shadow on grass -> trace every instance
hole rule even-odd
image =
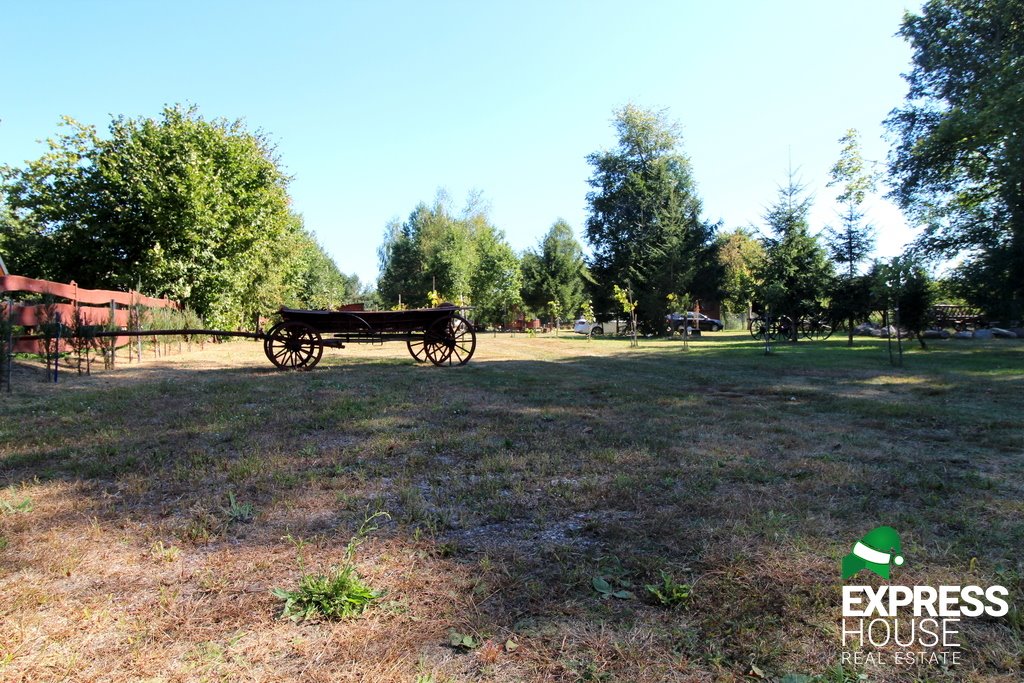
[[[753,662],[773,674],[822,670],[837,659],[838,562],[855,539],[882,523],[900,528],[914,583],[960,583],[975,558],[992,583],[995,569],[1019,572],[1024,530],[1020,509],[1024,428],[1019,423],[1022,354],[1017,348],[945,349],[910,355],[903,369],[892,369],[881,345],[796,344],[765,358],[755,344],[738,338],[695,342],[685,354],[675,342],[650,342],[633,352],[615,339],[588,344],[572,339],[549,344],[559,353],[547,361],[479,357],[463,368],[428,368],[403,360],[331,356],[311,373],[286,373],[259,367],[190,370],[138,369],[109,386],[90,381],[10,402],[0,441],[4,500],[37,496],[39,504],[24,516],[6,515],[0,528],[14,546],[45,528],[80,537],[93,525],[119,531],[137,555],[162,542],[202,557],[224,554],[289,558],[294,550],[283,538],[310,538],[307,564],[333,562],[368,510],[387,509],[394,519],[365,554],[382,582],[409,562],[426,564],[424,581],[449,581],[450,606],[438,610],[436,588],[395,586],[421,631],[408,645],[424,648],[451,627],[486,637],[519,638],[533,650],[516,675],[578,679],[590,673],[650,680],[676,675],[742,677]],[[1020,634],[995,623],[968,627],[969,638],[999,645],[974,663],[979,671],[1012,675]],[[644,586],[663,572],[695,585],[688,610],[667,611],[644,602]],[[294,565],[269,568],[238,567],[241,582],[263,597],[246,604],[272,614],[268,588],[295,575]],[[253,524],[232,524],[224,512],[228,491],[258,511]],[[8,575],[38,571],[38,556],[5,552],[0,558]],[[634,593],[634,599],[604,600],[592,587],[596,575]],[[453,666],[463,675],[482,675],[474,658]],[[97,579],[96,591],[118,593],[117,578]],[[389,624],[415,630],[399,616]],[[184,586],[202,592],[195,575]],[[451,664],[431,650],[440,669]]]

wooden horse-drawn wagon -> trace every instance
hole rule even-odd
[[[476,348],[476,335],[473,325],[459,313],[464,310],[451,304],[434,308],[413,309],[393,311],[280,309],[281,321],[268,330],[263,337],[264,351],[269,360],[278,368],[309,370],[319,362],[325,347],[342,348],[347,344],[362,343],[405,342],[412,357],[419,362],[429,361],[435,365],[463,365],[470,360]]]

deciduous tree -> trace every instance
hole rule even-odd
[[[17,268],[24,274],[59,280],[76,280],[81,286],[126,289],[140,285],[149,294],[170,296],[196,310],[213,326],[232,329],[285,303],[302,302],[296,285],[304,268],[312,267],[310,235],[290,208],[286,178],[273,148],[263,134],[248,131],[240,121],[204,120],[196,108],[166,107],[159,118],[114,118],[104,138],[94,128],[66,118],[62,132],[49,143],[49,152],[21,169],[3,168],[11,214],[0,227],[5,244],[17,240]]]
[[[893,195],[925,229],[916,246],[930,256],[963,257],[962,275],[975,283],[966,292],[997,316],[1020,319],[1024,313],[1024,88],[1024,2],[1020,0],[928,0],[919,14],[907,13],[899,32],[913,48],[913,67],[905,77],[910,86],[903,106],[892,113],[886,123],[897,138],[888,164],[896,185]]]
[[[474,235],[474,245],[476,252],[476,266],[470,280],[474,320],[493,325],[504,325],[509,321],[511,312],[519,308],[522,303],[521,293],[523,285],[523,278],[518,257],[505,239],[504,234],[484,220],[480,220]]]
[[[442,301],[474,305],[474,318],[479,321],[494,324],[504,323],[507,314],[521,303],[522,277],[519,260],[505,239],[504,233],[491,224],[478,194],[472,197],[461,217],[455,216],[449,208],[447,196],[440,192],[433,205],[419,204],[405,223],[391,222],[386,228],[384,241],[378,251],[380,262],[378,293],[384,306],[396,306],[400,298],[404,306],[430,306],[432,295]]]
[[[757,288],[755,274],[764,258],[764,245],[748,230],[739,228],[730,232],[720,233],[717,237],[717,257],[722,273],[721,288],[723,305],[732,311],[747,310],[754,300]]]

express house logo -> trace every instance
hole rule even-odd
[[[959,630],[962,619],[986,615],[997,618],[1009,613],[1008,591],[1004,586],[952,585],[912,585],[884,584],[877,587],[869,585],[844,585],[842,592],[842,663],[860,667],[869,664],[882,665],[943,664],[949,666],[959,663],[960,651]],[[871,573],[889,582],[894,567],[903,567],[904,560],[899,533],[893,527],[881,526],[870,531],[852,545],[851,552],[843,557],[841,564],[841,578],[846,581]]]

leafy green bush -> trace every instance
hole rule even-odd
[[[341,619],[355,616],[362,613],[372,602],[380,597],[384,593],[372,589],[359,578],[351,564],[343,567],[334,569],[326,575],[306,574],[300,578],[299,587],[293,592],[278,588],[272,590],[273,595],[285,601],[281,617],[286,617],[298,621],[320,616],[327,619]]]

